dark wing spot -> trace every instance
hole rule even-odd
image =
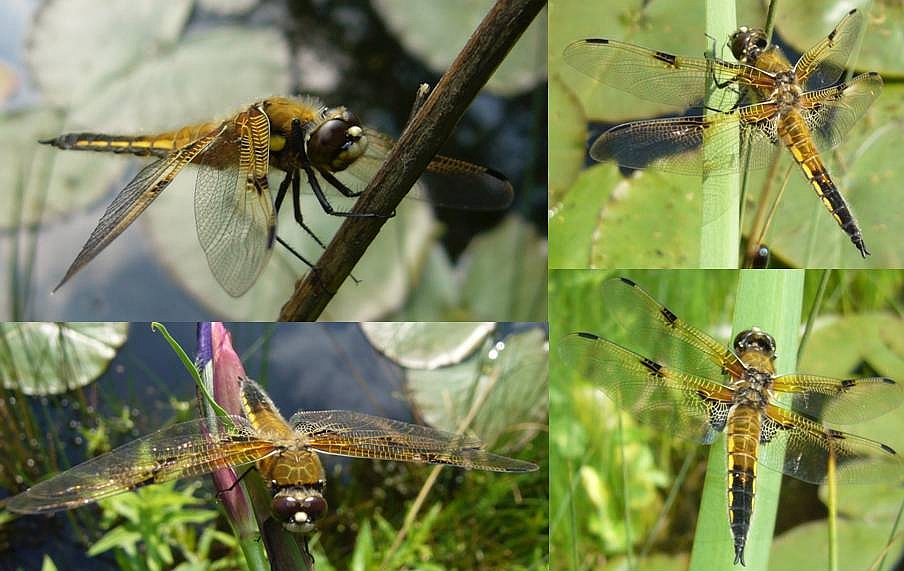
[[[656,51],[654,57],[657,59],[664,62],[673,67],[677,67],[677,58],[673,55],[668,53]]]
[[[579,332],[576,334],[580,337],[593,340],[597,340],[600,338],[599,337],[591,333],[587,332]]]
[[[645,357],[641,358],[641,364],[653,373],[655,376],[660,377],[662,376],[662,372],[663,366],[655,361],[652,360]]]

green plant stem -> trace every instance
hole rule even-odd
[[[778,349],[775,365],[778,373],[792,371],[796,366],[798,336],[803,298],[804,271],[800,270],[742,270],[740,274],[733,324],[734,333],[756,326],[770,333],[775,338]],[[733,543],[728,522],[726,448],[724,435],[720,435],[711,447],[690,569],[732,569],[734,557]],[[766,568],[773,532],[781,479],[781,473],[759,467],[757,471],[755,506],[745,552],[746,569]]]
[[[739,263],[740,225],[740,180],[738,176],[710,175],[706,166],[717,159],[709,157],[709,149],[716,148],[724,149],[725,145],[738,144],[739,132],[735,130],[719,134],[718,138],[705,138],[703,147],[704,163],[702,190],[702,220],[700,248],[700,266],[704,268],[737,268]],[[734,4],[723,0],[706,0],[706,32],[718,42],[724,42],[737,27]],[[710,78],[708,82],[706,115],[719,113],[711,110],[724,108],[722,100],[725,91],[718,88]]]

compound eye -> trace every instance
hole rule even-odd
[[[310,496],[301,501],[301,511],[307,514],[309,521],[316,522],[322,514],[326,512],[328,508],[327,502],[321,496]]]
[[[272,508],[273,512],[280,521],[289,521],[294,519],[295,513],[299,511],[301,508],[302,503],[297,498],[290,496],[275,497],[272,503]]]
[[[311,133],[306,148],[308,160],[315,166],[337,172],[347,168],[364,153],[367,147],[367,142],[364,131],[353,114],[346,112],[340,117],[334,117],[326,120]]]
[[[754,328],[755,329],[743,331],[736,336],[734,343],[735,350],[739,352],[757,351],[771,357],[774,356],[776,348],[774,338],[764,331]]]
[[[334,154],[342,150],[347,144],[349,140],[349,130],[352,125],[348,122],[342,119],[330,119],[322,124],[314,134],[309,144],[312,154],[327,156]]]
[[[756,40],[755,45],[757,48],[761,49],[765,49],[767,46],[767,42],[765,38],[760,37]]]
[[[279,521],[294,524],[314,524],[322,514],[326,512],[328,507],[326,501],[322,497],[316,496],[309,496],[300,500],[292,496],[281,496],[274,498],[272,504],[272,510]]]

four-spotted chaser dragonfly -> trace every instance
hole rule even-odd
[[[831,455],[835,457],[838,483],[900,483],[904,477],[904,459],[889,446],[827,427],[824,423],[850,424],[879,416],[898,406],[904,397],[901,386],[886,377],[839,379],[807,374],[774,375],[775,341],[769,334],[754,327],[735,336],[732,350],[685,322],[627,278],[618,278],[604,282],[602,295],[608,310],[633,338],[643,353],[635,352],[589,332],[571,333],[561,341],[561,358],[635,418],[670,434],[710,444],[718,432],[726,432],[728,463],[728,497],[729,521],[734,540],[735,564],[744,564],[744,550],[754,502],[757,463],[806,482],[825,483]],[[794,399],[788,407],[774,401],[774,395],[784,393]]]
[[[33,514],[74,508],[145,485],[209,473],[219,469],[255,463],[274,495],[272,514],[288,531],[309,534],[328,507],[322,494],[327,480],[317,452],[350,457],[447,465],[497,472],[530,472],[538,468],[535,464],[490,453],[478,439],[384,418],[344,410],[298,411],[287,422],[260,386],[250,379],[242,379],[242,403],[244,416],[229,417],[232,426],[220,419],[216,430],[204,419],[180,423],[156,432],[89,460],[43,482],[8,500],[6,507],[13,512]]]
[[[769,44],[764,31],[742,27],[731,36],[729,45],[739,64],[715,58],[694,58],[674,55],[608,39],[585,39],[571,44],[564,50],[564,60],[576,69],[598,81],[648,100],[684,106],[698,105],[704,99],[707,81],[737,90],[740,96],[732,109],[719,113],[631,122],[614,127],[595,139],[589,154],[597,161],[615,160],[619,165],[634,168],[652,167],[680,174],[699,174],[705,171],[714,175],[736,173],[746,165],[753,169],[767,166],[777,145],[785,145],[829,212],[865,258],[868,254],[859,226],[829,174],[819,153],[837,145],[879,94],[883,84],[878,73],[865,73],[837,85],[853,52],[863,17],[853,9],[828,36],[804,53],[793,67],[779,47]],[[724,143],[709,143],[719,134],[738,130],[741,138],[723,137]],[[704,154],[702,147],[705,138],[708,145]],[[749,162],[744,161],[749,150]]]
[[[276,215],[291,186],[295,220],[323,247],[321,240],[304,224],[299,199],[302,184],[308,186],[328,214],[351,217],[351,212],[333,209],[324,190],[330,188],[347,197],[356,197],[365,189],[395,142],[387,136],[362,126],[356,116],[343,107],[327,108],[314,98],[273,97],[256,103],[227,120],[190,125],[173,131],[141,136],[71,133],[41,142],[63,149],[84,150],[159,157],[136,175],[112,202],[55,290],[59,288],[125,230],[171,182],[184,167],[192,163],[199,166],[194,202],[198,236],[214,277],[231,296],[240,297],[253,285],[269,258],[276,237]],[[441,206],[468,209],[495,210],[507,208],[512,200],[512,188],[507,179],[494,170],[449,157],[436,156],[426,170],[439,176],[443,184],[413,194]],[[269,188],[268,174],[270,166],[287,173],[273,199]]]

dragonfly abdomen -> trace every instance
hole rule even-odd
[[[101,152],[111,152],[119,154],[130,154],[138,156],[150,156],[165,157],[175,150],[191,143],[218,127],[219,123],[205,123],[190,126],[174,131],[142,136],[126,135],[110,135],[98,133],[72,133],[61,135],[55,138],[39,141],[44,144],[48,144],[64,150],[83,150]]]
[[[729,415],[726,432],[727,436],[728,466],[728,494],[729,520],[734,540],[735,556],[734,563],[744,565],[744,551],[754,505],[757,456],[761,427],[760,412],[750,407],[735,406]]]
[[[820,156],[811,141],[810,135],[802,118],[797,114],[788,117],[779,123],[779,134],[822,202],[838,224],[846,233],[864,258],[870,254],[865,245],[859,225],[850,210],[846,202],[830,176]]]

